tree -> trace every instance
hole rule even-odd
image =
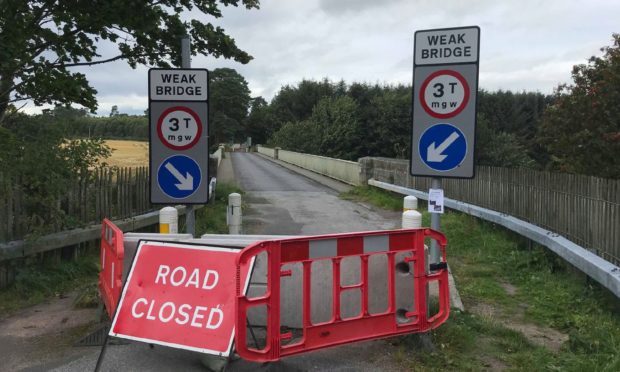
[[[230,58],[242,63],[248,63],[253,57],[238,48],[234,40],[220,27],[196,19],[182,20],[181,13],[185,11],[217,18],[222,17],[221,6],[237,6],[241,4],[248,9],[259,7],[259,0],[144,0],[140,1],[110,0],[96,2],[76,0],[55,1],[45,0],[3,0],[0,16],[0,114],[0,124],[10,103],[31,99],[36,104],[55,103],[66,104],[77,103],[93,111],[97,108],[96,91],[89,83],[84,74],[73,71],[73,67],[94,65],[123,59],[133,68],[140,64],[164,67],[181,66],[180,38],[187,33],[192,37],[191,54]],[[100,52],[111,44],[117,46],[117,53],[105,56]]]
[[[77,140],[67,138],[64,125],[67,116],[57,116],[52,112],[42,115],[30,116],[17,112],[12,112],[6,119],[5,125],[0,128],[0,166],[5,182],[0,185],[0,194],[6,191],[2,187],[10,187],[21,191],[22,199],[20,207],[24,213],[18,214],[27,219],[22,222],[29,228],[25,233],[39,234],[76,225],[75,221],[71,221],[58,204],[59,196],[66,194],[73,184],[87,182],[92,175],[92,172],[105,165],[104,160],[112,153],[100,138]]]
[[[515,134],[493,129],[484,114],[479,113],[477,123],[476,132],[475,155],[477,165],[484,165],[504,167],[533,167],[534,161],[529,157],[525,147],[518,139]]]
[[[250,137],[252,137],[252,142],[256,144],[265,144],[267,141],[275,131],[273,115],[271,114],[271,110],[264,98],[260,97],[252,98],[250,106],[250,112],[245,122],[245,134]]]
[[[605,53],[600,57],[591,57],[587,64],[574,65],[572,73],[573,85],[560,85],[556,90],[555,103],[546,110],[539,133],[539,141],[550,153],[552,161],[551,167],[562,171],[579,173],[611,178],[620,178],[620,96],[620,34],[613,34],[614,42],[613,46],[600,49]]]
[[[274,147],[278,146],[282,148],[298,152],[313,154],[319,154],[319,150],[322,134],[318,126],[309,120],[298,122],[290,122],[285,124],[277,131],[273,135],[268,145]]]
[[[319,101],[314,108],[310,121],[314,123],[318,128],[321,140],[320,145],[318,150],[318,154],[342,159],[353,160],[357,160],[357,156],[361,142],[360,140],[359,121],[357,115],[357,105],[353,99],[346,96],[335,98],[324,98]]]
[[[243,124],[247,116],[251,99],[247,81],[236,70],[228,68],[219,68],[214,70],[210,74],[210,101],[209,108],[211,112],[210,126],[213,134],[213,141],[209,141],[214,145],[231,140],[239,140],[243,135]]]
[[[272,100],[271,105],[276,121],[275,126],[278,128],[285,123],[301,121],[308,119],[311,115],[316,104],[322,99],[328,97],[334,97],[336,89],[332,83],[326,78],[319,82],[310,80],[303,80],[295,86],[283,86]]]
[[[109,117],[111,117],[118,116],[119,114],[118,106],[117,105],[113,105],[110,112]]]

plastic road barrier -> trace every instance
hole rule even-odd
[[[99,290],[109,317],[112,318],[120,297],[122,286],[123,264],[124,253],[123,238],[123,232],[108,219],[104,219],[102,224],[101,241],[100,246],[101,250],[101,270],[99,276]]]
[[[445,253],[446,239],[442,233],[429,229],[400,230],[354,233],[308,237],[258,242],[243,249],[237,258],[237,269],[260,255],[267,255],[267,281],[264,294],[254,297],[243,294],[244,282],[238,270],[236,280],[236,311],[235,344],[238,354],[244,359],[261,362],[274,361],[283,357],[347,343],[388,337],[408,333],[424,332],[440,326],[449,316],[448,272]],[[302,264],[302,329],[283,331],[281,325],[281,287],[281,277],[291,276],[292,270],[283,270],[283,265]],[[312,322],[312,265],[321,260],[331,261],[333,273],[332,279],[331,319],[321,322]],[[376,255],[385,255],[387,259],[387,310],[375,313],[369,310],[369,260]],[[252,346],[248,339],[249,314],[263,309],[267,312],[266,337],[263,347],[256,342]],[[408,275],[413,282],[412,290],[413,309],[409,311],[397,308],[395,275]],[[360,257],[360,282],[348,285],[342,285],[341,264],[349,257]],[[359,314],[347,317],[342,315],[341,300],[348,291],[360,293]],[[438,242],[441,253],[441,262],[427,266],[425,251],[425,238],[430,238]],[[430,317],[427,306],[428,287],[431,282],[436,282],[438,289],[438,311]],[[396,261],[397,254],[403,258],[404,264]],[[403,264],[408,272],[403,274]]]

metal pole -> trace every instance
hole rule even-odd
[[[181,50],[182,64],[182,68],[191,68],[191,63],[190,42],[190,36],[188,35],[184,35],[181,39]]]
[[[440,262],[440,252],[438,244],[435,240],[431,240],[430,263],[436,263]],[[431,213],[431,228],[438,231],[440,230],[440,213]],[[431,180],[431,189],[442,189],[442,182],[441,178],[433,177]]]
[[[181,39],[181,50],[182,64],[182,68],[191,68],[190,38],[190,35],[184,35]],[[193,205],[186,205],[186,232],[195,237],[195,213]]]

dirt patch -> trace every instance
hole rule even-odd
[[[564,342],[568,341],[569,336],[552,328],[540,326],[532,324],[512,323],[502,323],[508,328],[520,332],[531,342],[536,345],[543,346],[556,353],[559,352]]]
[[[499,360],[491,356],[486,355],[482,355],[480,358],[481,363],[485,368],[486,370],[491,371],[503,371],[507,369],[508,367],[506,364]]]
[[[499,284],[501,285],[501,287],[505,290],[507,294],[511,296],[515,296],[517,293],[518,288],[509,283],[503,282]]]
[[[44,303],[23,310],[19,313],[0,321],[0,353],[2,360],[0,371],[9,371],[23,369],[38,365],[47,361],[74,353],[79,353],[79,350],[71,348],[72,344],[88,332],[89,328],[96,320],[96,309],[74,309],[72,304],[78,294],[73,293],[69,295],[54,298]]]
[[[25,338],[34,337],[65,331],[95,320],[95,309],[73,309],[73,305],[76,295],[73,294],[68,296],[62,296],[54,299],[46,303],[38,305],[22,311],[17,315],[6,319],[0,323],[0,337],[8,336]]]
[[[519,306],[519,314],[508,317],[496,306],[486,303],[481,302],[468,306],[469,311],[485,319],[494,321],[505,327],[518,332],[522,334],[533,344],[545,347],[551,351],[557,353],[569,337],[565,334],[555,329],[525,322],[523,319],[524,306]]]

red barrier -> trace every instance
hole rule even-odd
[[[123,232],[108,219],[104,219],[102,225],[100,249],[101,251],[101,270],[99,276],[99,286],[100,294],[104,302],[108,315],[112,318],[117,305],[119,301],[122,288],[123,258],[124,257]]]
[[[424,332],[436,328],[448,318],[449,310],[448,275],[445,252],[446,240],[443,234],[430,229],[402,230],[368,232],[309,237],[259,242],[248,247],[241,251],[237,261],[239,267],[263,252],[267,253],[267,281],[264,296],[251,298],[242,294],[243,285],[240,275],[237,275],[236,292],[236,304],[237,320],[235,330],[235,343],[238,354],[244,359],[262,362],[278,360],[282,357],[352,342],[382,338],[408,333]],[[291,275],[291,270],[282,270],[282,266],[291,263],[302,263],[302,328],[294,341],[292,332],[281,332],[281,277]],[[315,323],[311,322],[312,274],[312,263],[318,260],[330,260],[332,264],[332,317],[327,322]],[[375,255],[385,255],[387,259],[387,310],[377,314],[369,312],[369,258]],[[405,252],[404,261],[408,268],[413,268],[413,291],[412,296],[414,310],[397,309],[395,278],[397,268],[396,255]],[[248,310],[254,307],[266,308],[266,339],[263,349],[248,347],[247,342]],[[352,285],[342,285],[341,274],[341,261],[348,256],[360,257],[360,282]],[[357,316],[343,318],[341,308],[341,294],[352,289],[360,291],[360,312]],[[442,262],[427,269],[425,249],[425,237],[438,241],[441,252]],[[436,314],[429,316],[427,306],[428,286],[430,282],[438,282],[439,309]]]

